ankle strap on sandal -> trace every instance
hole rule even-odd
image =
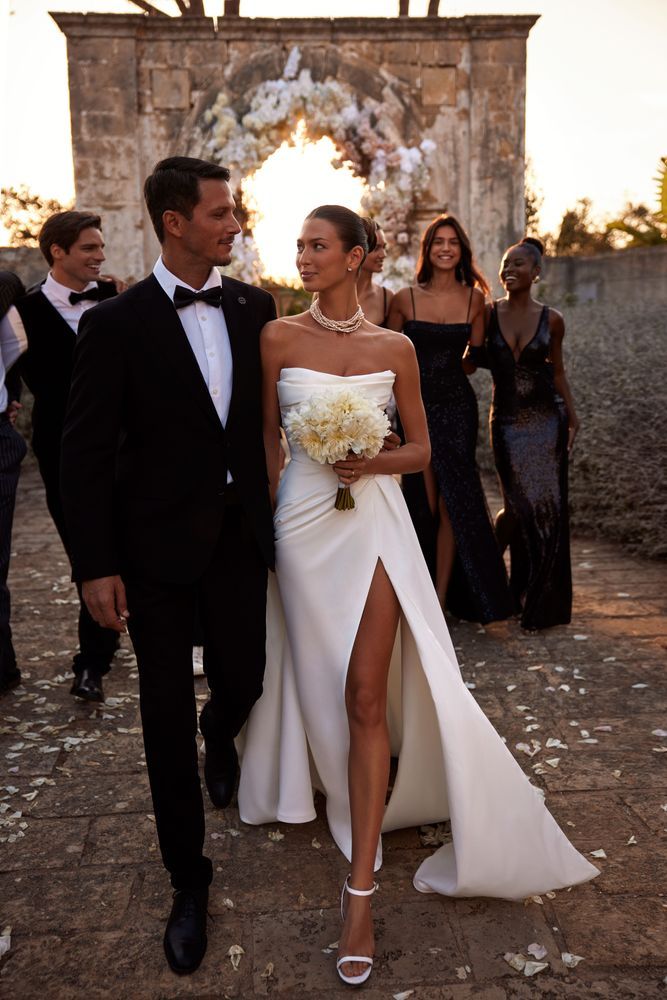
[[[352,887],[349,882],[350,876],[348,875],[345,881],[344,887],[347,892],[354,896],[367,897],[372,895],[379,889],[379,884],[374,881],[372,888],[367,890],[361,890]]]

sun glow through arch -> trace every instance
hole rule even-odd
[[[351,162],[343,160],[341,153],[328,136],[313,141],[308,138],[305,121],[300,119],[293,134],[254,172],[242,181],[243,202],[248,214],[248,220],[263,268],[263,277],[278,284],[296,287],[300,285],[295,263],[296,241],[304,218],[319,204],[340,204],[358,212],[367,189],[365,180],[354,173]]]

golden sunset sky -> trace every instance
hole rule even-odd
[[[441,13],[451,16],[478,13],[534,13],[542,15],[528,41],[527,148],[544,201],[541,222],[545,231],[556,227],[564,210],[582,196],[590,197],[600,218],[619,210],[628,199],[655,204],[655,172],[661,155],[667,155],[667,0],[441,0]],[[47,13],[49,9],[100,12],[138,12],[127,0],[0,0],[0,91],[3,107],[3,136],[0,148],[0,187],[24,183],[38,193],[67,201],[73,194],[65,40]],[[352,16],[360,13],[359,0],[325,0],[316,4],[307,0],[242,0],[241,13],[249,16]],[[363,0],[365,16],[393,16],[398,11],[398,0]],[[428,0],[411,0],[410,15],[424,16]],[[221,16],[224,0],[206,0],[207,14]],[[171,0],[155,0],[166,11],[176,10]]]

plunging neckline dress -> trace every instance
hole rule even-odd
[[[313,788],[323,791],[330,831],[342,853],[351,858],[351,833],[347,775],[349,734],[345,703],[345,686],[349,660],[377,562],[381,561],[400,602],[400,624],[390,671],[388,717],[393,752],[398,758],[398,770],[382,824],[385,831],[451,819],[453,843],[441,846],[414,874],[418,890],[456,896],[497,896],[514,899],[591,879],[598,871],[571,845],[463,682],[447,627],[398,483],[391,475],[365,475],[351,487],[356,506],[351,512],[334,509],[338,479],[330,466],[315,463],[291,440],[291,459],[280,483],[275,518],[277,573],[271,578],[267,624],[267,663],[263,693],[252,712],[241,740],[242,762],[238,800],[241,819],[250,824],[307,822],[315,818]],[[395,375],[390,371],[345,377],[292,366],[282,370],[277,390],[283,416],[316,393],[334,386],[353,386],[383,409],[390,399]],[[382,864],[381,840],[377,848],[376,867]]]
[[[548,358],[551,344],[548,306],[543,307],[533,336],[516,356],[502,333],[497,308],[494,304],[487,334],[486,352],[494,383],[490,420],[491,439],[506,512],[514,526],[509,540],[511,563],[510,583],[517,603],[522,609],[521,625],[528,630],[570,623],[572,600],[568,499],[568,419],[564,402],[554,388],[553,366]]]

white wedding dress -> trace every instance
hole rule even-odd
[[[599,872],[569,842],[463,682],[450,637],[398,483],[390,475],[366,476],[351,488],[357,506],[351,512],[334,509],[337,479],[331,467],[312,461],[291,443],[291,459],[280,486],[275,517],[277,572],[269,587],[267,662],[263,695],[255,705],[241,739],[242,765],[238,799],[241,819],[250,824],[273,822],[300,823],[314,820],[313,786],[325,793],[329,830],[341,851],[350,859],[351,837],[347,774],[349,735],[344,696],[349,659],[377,561],[381,560],[401,605],[400,627],[390,672],[388,712],[393,754],[399,757],[396,778],[384,817],[383,832],[451,819],[453,842],[442,846],[423,862],[413,878],[417,890],[455,896],[489,896],[516,899],[589,880]],[[301,368],[284,368],[277,386],[282,414],[324,387],[352,384],[384,409],[391,397],[394,375],[389,371],[368,375],[338,376]],[[383,860],[379,843],[376,867]]]

